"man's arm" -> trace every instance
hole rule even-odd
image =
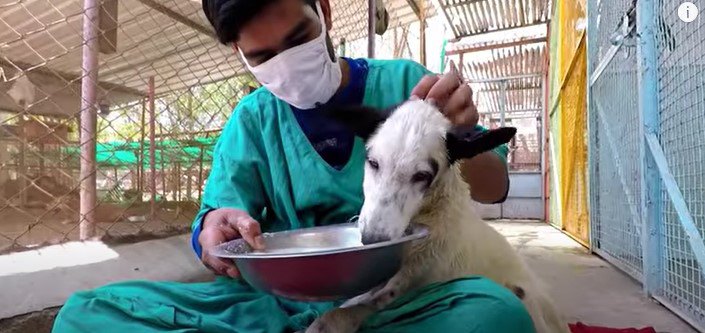
[[[486,204],[490,204],[503,202],[506,198],[509,187],[509,180],[506,162],[496,151],[490,151],[476,156],[469,160],[463,161],[460,167],[463,177],[470,186],[472,199],[478,202]]]

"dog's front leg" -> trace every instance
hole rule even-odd
[[[376,291],[372,291],[367,303],[372,305],[375,309],[380,310],[386,307],[392,303],[398,298],[406,292],[407,292],[412,284],[412,276],[403,271],[394,276],[386,283],[384,287]]]
[[[306,333],[356,333],[364,321],[376,311],[372,306],[361,304],[356,305],[344,308],[335,308],[325,313],[311,324],[306,331]]]
[[[369,292],[347,301],[340,307],[327,312],[315,320],[313,324],[307,329],[306,333],[353,333],[357,331],[364,321],[377,311],[381,310],[392,302],[404,292],[403,288],[408,285],[406,277],[402,276],[403,274],[399,273],[393,277],[381,288],[376,288]]]

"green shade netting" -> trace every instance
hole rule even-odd
[[[179,163],[184,167],[189,167],[198,164],[201,157],[204,161],[211,161],[214,147],[218,137],[214,138],[195,138],[187,140],[163,140],[155,142],[155,163],[157,166],[166,165],[171,165]],[[96,161],[98,166],[105,167],[132,168],[138,166],[141,146],[140,142],[127,142],[115,141],[111,142],[98,143],[96,147]],[[61,150],[70,160],[80,161],[80,147],[66,147]],[[144,167],[148,168],[150,163],[149,153],[150,147],[149,142],[144,142],[144,151],[142,155],[142,159]]]

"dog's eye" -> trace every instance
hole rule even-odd
[[[417,183],[422,183],[420,182],[426,183],[430,183],[432,179],[433,175],[429,172],[423,171],[422,172],[418,172],[413,175],[412,178],[412,182]]]
[[[379,165],[377,161],[370,159],[367,160],[367,161],[370,166],[373,170],[377,170],[379,169]]]

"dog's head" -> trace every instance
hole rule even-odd
[[[424,101],[418,100],[406,102],[392,108],[383,110],[365,107],[346,107],[327,110],[328,115],[348,127],[357,135],[366,141],[367,157],[364,173],[363,189],[365,198],[358,222],[365,244],[399,238],[403,236],[411,221],[422,205],[425,196],[449,170],[451,165],[461,160],[473,157],[510,141],[516,132],[515,128],[503,128],[481,133],[472,128],[454,127],[436,107]]]

